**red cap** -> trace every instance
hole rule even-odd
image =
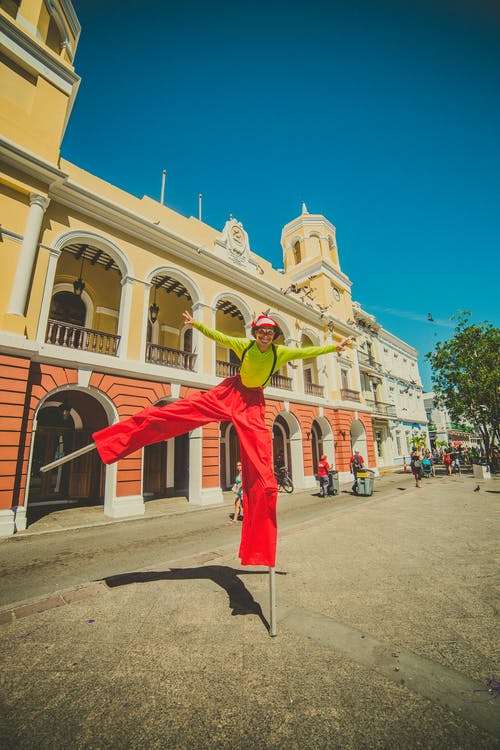
[[[252,332],[257,328],[266,327],[275,329],[274,338],[275,338],[281,334],[281,328],[275,320],[268,316],[261,314],[251,324]]]

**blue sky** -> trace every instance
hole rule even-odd
[[[310,213],[322,213],[336,226],[341,265],[353,283],[353,296],[389,330],[424,353],[453,333],[452,315],[460,309],[472,310],[472,320],[499,323],[500,175],[500,5],[494,0],[315,0],[306,3],[255,0],[251,3],[193,0],[140,3],[124,0],[72,0],[83,29],[74,67],[83,79],[61,150],[64,157],[136,196],[160,197],[162,169],[167,169],[165,204],[185,215],[198,215],[198,193],[203,193],[203,220],[220,230],[231,213],[248,231],[252,250],[282,268],[281,227],[299,214],[304,200]],[[430,369],[421,355],[420,368],[425,388],[430,388]]]

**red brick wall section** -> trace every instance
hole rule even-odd
[[[34,363],[30,363],[28,359],[0,354],[0,469],[1,473],[0,494],[0,508],[4,509],[24,504],[28,463],[32,437],[34,411],[42,399],[55,388],[77,382],[77,372],[72,369]]]
[[[27,462],[26,452],[20,444],[21,428],[26,421],[26,394],[29,372],[30,360],[22,358],[0,355],[0,469],[1,473],[0,494],[0,508],[8,509],[20,503],[20,497],[24,495],[24,490],[26,478]]]

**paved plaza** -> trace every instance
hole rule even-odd
[[[5,748],[88,748],[249,749],[420,748],[485,750],[500,747],[500,697],[496,698],[495,681],[500,680],[498,614],[498,480],[476,482],[471,475],[426,480],[417,491],[408,474],[376,480],[377,492],[370,498],[352,498],[345,493],[325,501],[315,516],[301,516],[280,525],[277,567],[277,637],[269,637],[269,594],[267,570],[240,567],[237,557],[238,530],[221,521],[222,535],[208,536],[202,550],[175,560],[166,549],[153,565],[141,566],[131,556],[130,565],[86,577],[84,550],[74,550],[73,559],[81,553],[81,583],[62,589],[64,559],[51,577],[50,549],[72,531],[38,533],[37,557],[26,567],[25,580],[39,580],[44,596],[4,600],[0,611],[2,704],[0,734]],[[171,514],[171,525],[182,524],[183,536],[189,536],[189,525],[213,517],[215,510],[191,512]],[[21,536],[0,542],[0,555],[15,558],[36,539]],[[319,500],[299,492],[282,502],[306,505]],[[127,524],[115,525],[124,534]],[[155,522],[146,518],[136,526]]]

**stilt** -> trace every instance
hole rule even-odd
[[[270,636],[274,638],[277,634],[276,621],[276,597],[275,574],[275,567],[269,567],[269,582],[270,604]]]
[[[87,446],[81,448],[46,465],[41,467],[40,470],[43,473],[47,472],[65,463],[73,460],[91,451],[92,450],[96,449],[96,443],[92,443]]]

